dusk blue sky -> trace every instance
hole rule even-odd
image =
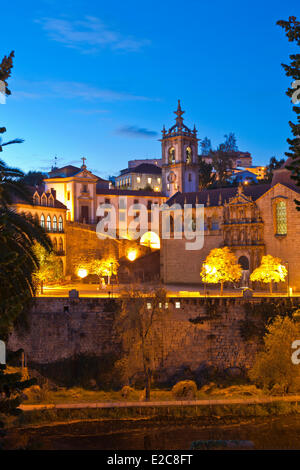
[[[160,134],[163,124],[170,128],[174,121],[174,112],[179,98],[185,111],[185,123],[190,126],[196,124],[199,139],[208,136],[216,147],[223,139],[224,134],[235,132],[240,150],[252,152],[254,164],[266,164],[271,156],[282,157],[287,148],[286,139],[290,134],[288,122],[293,116],[291,103],[285,92],[290,82],[280,65],[295,50],[275,21],[299,14],[299,4],[297,0],[195,1],[109,1],[54,0],[22,1],[5,2],[1,9],[1,57],[15,49],[15,59],[12,77],[9,83],[12,94],[4,106],[0,104],[1,124],[7,127],[6,139],[21,137],[25,139],[24,144],[7,147],[0,156],[9,164],[20,167],[24,170],[49,170],[57,154],[59,167],[66,164],[80,165],[82,156],[86,156],[88,168],[102,176],[118,174],[118,170],[127,166],[128,159],[160,157]]]

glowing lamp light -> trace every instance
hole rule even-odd
[[[132,250],[128,252],[127,256],[128,260],[133,261],[135,260],[137,256],[137,252],[134,250]]]
[[[79,268],[81,269],[78,269],[77,273],[78,277],[82,278],[81,279],[85,278],[88,274],[88,273],[87,269],[83,268]]]

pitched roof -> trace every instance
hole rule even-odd
[[[149,163],[144,163],[132,168],[128,168],[124,170],[121,171],[121,175],[120,176],[131,173],[148,174],[154,174],[161,175],[162,171],[161,167],[157,165]]]
[[[54,200],[54,204],[55,205],[51,206],[48,204],[44,205],[39,203],[38,206],[53,207],[61,209],[67,209],[67,208],[63,203],[56,199],[56,191],[52,188],[50,192],[45,192],[44,187],[43,185],[40,186],[28,186],[29,191],[33,197],[35,193],[39,193],[38,194],[40,198],[44,193],[48,201],[49,196],[52,195]],[[13,199],[13,203],[18,204],[23,204],[27,205],[29,204],[27,201],[23,200],[19,197],[14,196]],[[32,205],[35,206],[37,205],[32,202]]]
[[[106,196],[113,195],[123,196],[150,197],[150,198],[157,197],[165,197],[164,193],[159,192],[140,190],[115,189],[115,188],[111,189],[105,188],[97,188],[95,192],[99,195],[108,195]]]
[[[208,189],[199,192],[183,193],[178,192],[173,195],[167,202],[168,206],[176,203],[182,206],[186,203],[187,204],[192,204],[193,206],[197,203],[207,206],[208,195],[209,197],[209,206],[219,206],[220,197],[221,195],[221,205],[229,201],[229,199],[237,195],[238,189],[237,187],[230,187],[226,188]],[[271,185],[269,184],[261,184],[257,185],[250,185],[243,188],[243,191],[246,196],[251,196],[254,201],[261,197],[264,193],[270,189]]]
[[[73,176],[81,170],[80,168],[72,165],[66,165],[66,166],[59,168],[55,168],[49,172],[49,178],[64,177],[68,177]]]

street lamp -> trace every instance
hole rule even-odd
[[[79,268],[77,272],[78,277],[82,279],[83,280],[88,274],[88,273],[87,269],[83,268]]]
[[[113,269],[113,262],[110,263],[111,269],[111,277],[110,275],[111,281],[112,295],[113,298],[113,285],[112,281]]]
[[[290,293],[289,278],[289,263],[290,262],[286,261],[287,268],[288,284],[288,293],[287,291],[288,297],[290,297]]]

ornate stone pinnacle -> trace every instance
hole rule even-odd
[[[182,111],[180,103],[180,100],[178,100],[178,106],[177,111],[173,112],[176,114],[177,118],[176,117],[176,122],[179,128],[180,126],[181,128],[182,122],[183,124],[183,120],[182,116],[185,112],[186,111]]]

